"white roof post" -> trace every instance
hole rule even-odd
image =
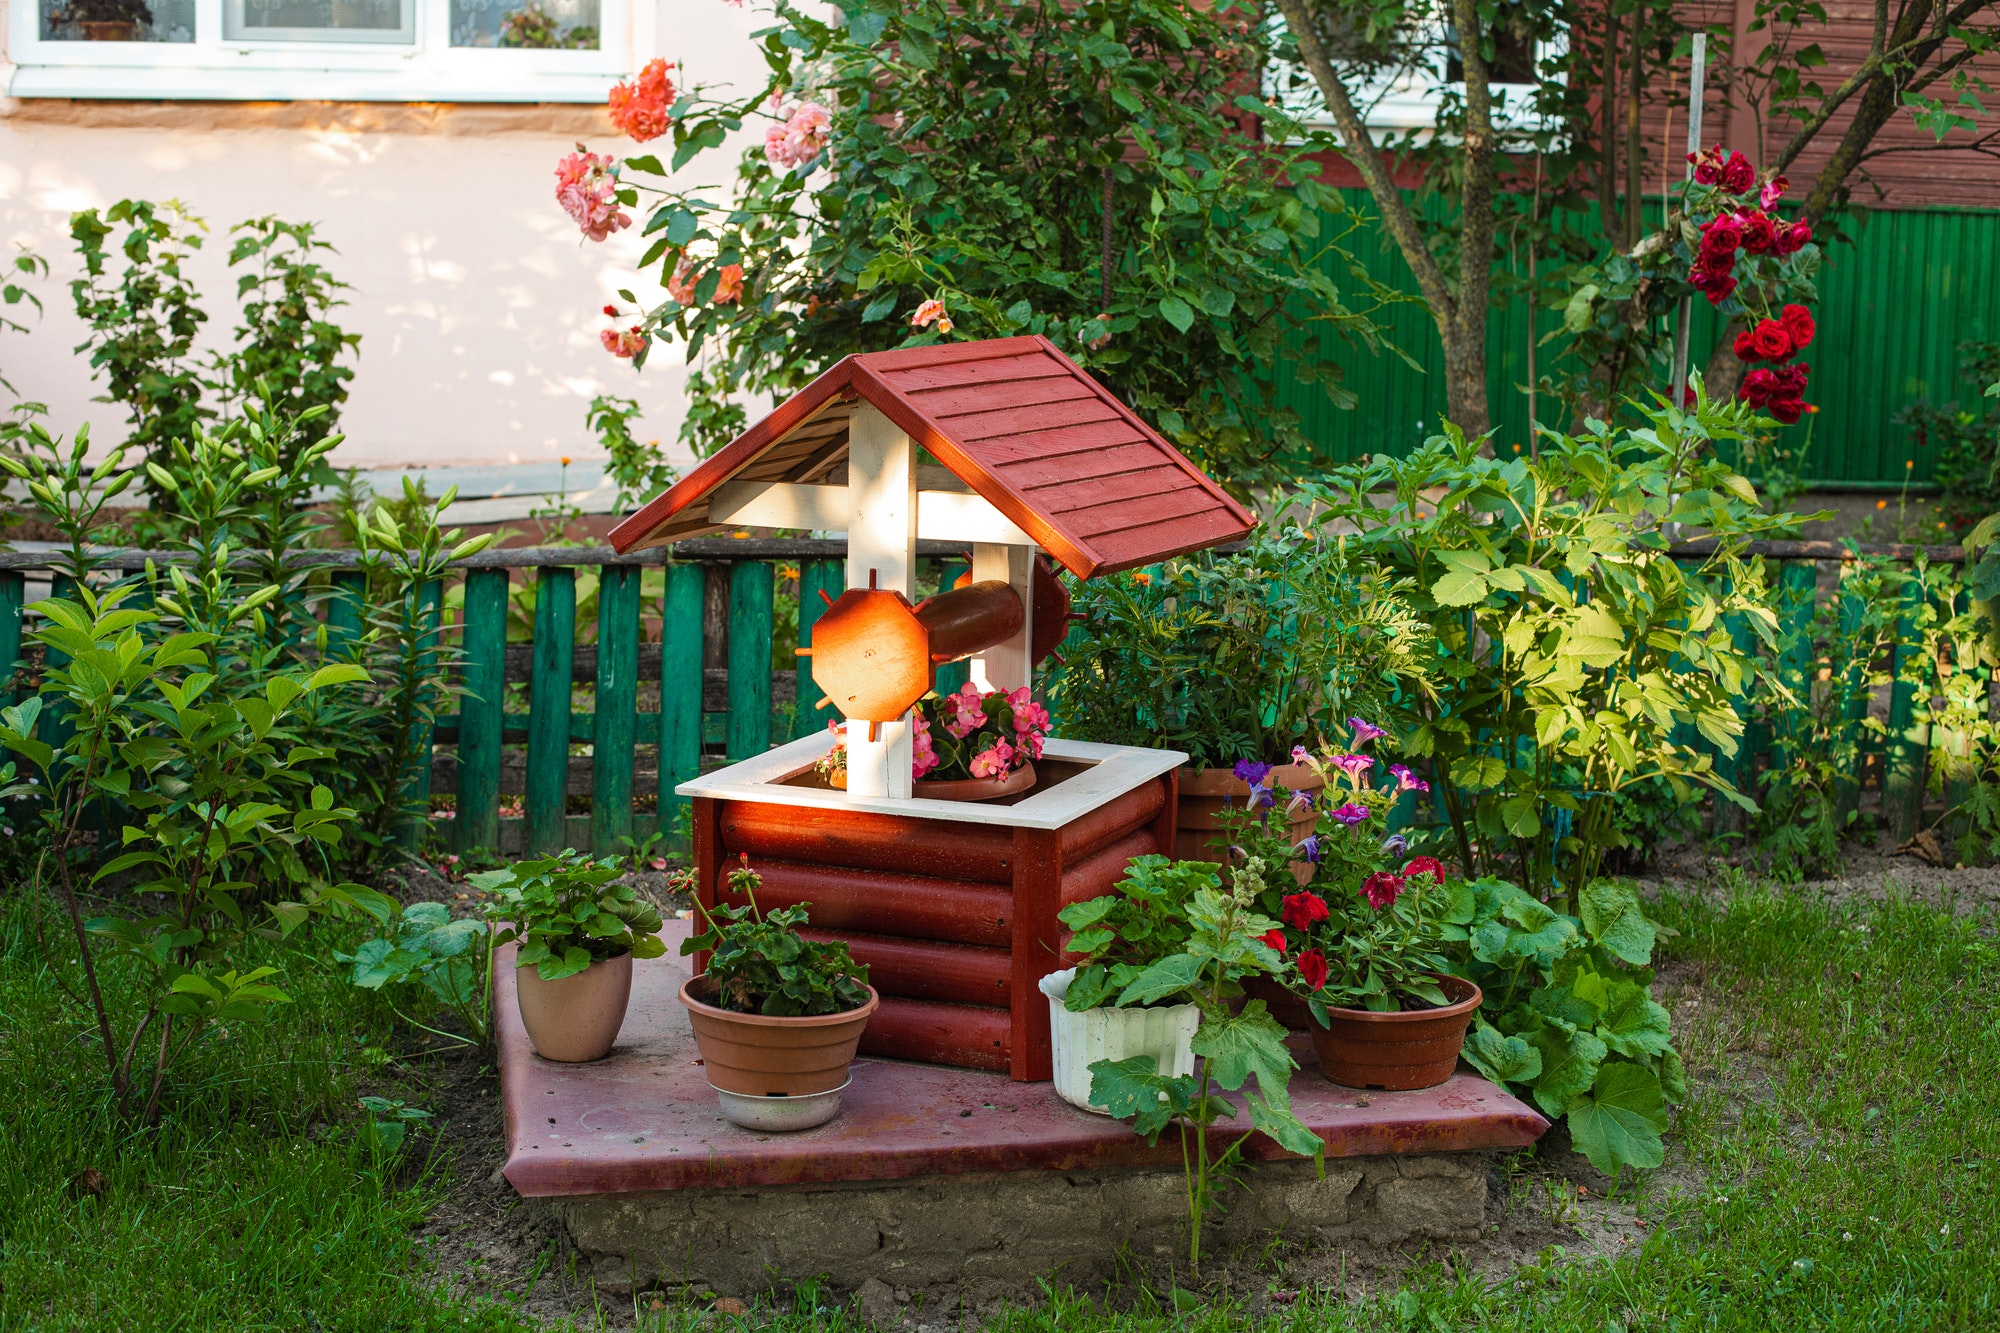
[[[846,585],[849,589],[874,587],[914,597],[917,527],[917,485],[916,448],[909,436],[866,402],[855,405],[849,424],[848,483],[849,510]],[[875,738],[870,740],[871,723],[851,719],[847,725],[848,793],[856,797],[908,799],[912,796],[912,725],[908,716],[873,727]]]

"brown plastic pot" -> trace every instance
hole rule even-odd
[[[1452,1002],[1442,1008],[1387,1013],[1329,1007],[1329,1027],[1321,1028],[1315,1023],[1308,1029],[1325,1078],[1347,1087],[1390,1090],[1410,1090],[1438,1086],[1452,1076],[1472,1017],[1483,997],[1475,983],[1455,976],[1432,974]]]
[[[1249,799],[1249,785],[1227,768],[1183,771],[1180,775],[1176,838],[1176,859],[1223,863],[1225,848],[1218,845],[1223,809],[1232,804],[1239,807]],[[1298,763],[1275,766],[1269,776],[1277,789],[1317,794],[1324,786],[1323,779],[1309,767]],[[1291,816],[1293,843],[1309,835],[1317,821],[1317,812],[1308,808]],[[1287,798],[1274,792],[1281,805]]]
[[[879,1005],[879,997],[871,985],[867,1002],[857,1009],[830,1015],[783,1017],[730,1011],[706,1002],[714,997],[715,985],[702,975],[683,983],[678,996],[687,1009],[709,1082],[718,1090],[755,1097],[778,1096],[793,1097],[834,1091],[844,1085],[867,1021]]]
[[[633,960],[629,953],[595,962],[581,972],[551,982],[542,979],[534,966],[517,967],[515,974],[517,1000],[522,1022],[538,1055],[555,1062],[576,1063],[595,1061],[608,1055],[616,1039],[629,1002]]]

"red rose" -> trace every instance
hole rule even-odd
[[[1755,170],[1742,152],[1731,152],[1721,169],[1720,180],[1722,187],[1732,193],[1741,194],[1750,190],[1755,183]]]
[[[1406,878],[1421,875],[1429,875],[1434,885],[1441,885],[1444,881],[1444,867],[1437,859],[1429,856],[1420,856],[1411,859],[1405,866],[1402,873]]]
[[[1755,337],[1751,331],[1743,330],[1736,334],[1733,345],[1733,352],[1739,360],[1748,363],[1762,360],[1762,354],[1757,350]]]
[[[1781,230],[1775,252],[1781,256],[1793,254],[1801,249],[1812,240],[1812,230],[1808,223],[1801,221],[1785,227]]]
[[[1689,276],[1689,283],[1703,293],[1711,305],[1718,305],[1729,297],[1737,287],[1737,281],[1726,268],[1710,268],[1698,263]]]
[[[1734,215],[1724,214],[1713,219],[1701,229],[1701,249],[1704,260],[1713,255],[1728,260],[1743,245],[1744,229],[1742,222]]]
[[[1390,907],[1399,897],[1405,886],[1403,876],[1384,871],[1372,874],[1363,882],[1362,891],[1370,905],[1378,910]]]
[[[1777,368],[1774,373],[1777,384],[1776,397],[1801,398],[1805,389],[1810,369],[1807,363],[1797,363],[1792,365]]]
[[[1304,951],[1295,962],[1300,977],[1310,990],[1317,991],[1323,987],[1328,977],[1328,970],[1324,954],[1319,948]]]
[[[1783,325],[1777,321],[1767,319],[1759,322],[1753,331],[1753,339],[1758,350],[1764,358],[1773,361],[1782,361],[1790,357],[1794,349],[1789,335]]]
[[[1769,404],[1768,409],[1772,416],[1782,423],[1787,425],[1796,423],[1802,415],[1803,407],[1801,400],[1794,398],[1776,400]]]
[[[1697,183],[1704,185],[1714,185],[1721,179],[1721,153],[1719,148],[1711,148],[1699,154],[1691,153],[1687,154],[1687,162],[1694,164],[1694,178]]]
[[[1816,323],[1807,308],[1797,304],[1786,304],[1781,310],[1780,321],[1789,337],[1795,351],[1802,349],[1811,343],[1816,333]]]
[[[1739,390],[1739,398],[1757,406],[1763,406],[1776,395],[1780,387],[1776,374],[1770,369],[1760,368],[1748,372]]]
[[[1778,242],[1777,224],[1767,215],[1761,212],[1754,212],[1744,218],[1742,246],[1747,253],[1762,254],[1774,251]]]
[[[1285,952],[1287,945],[1287,939],[1282,929],[1273,929],[1259,938],[1264,945],[1280,955]]]
[[[1284,897],[1282,904],[1282,917],[1286,924],[1299,931],[1307,931],[1315,923],[1328,919],[1330,913],[1324,899],[1308,891]]]

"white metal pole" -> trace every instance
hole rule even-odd
[[[1693,35],[1688,118],[1687,152],[1692,155],[1701,152],[1702,126],[1707,35],[1698,31]],[[1672,387],[1673,402],[1678,407],[1684,400],[1687,386],[1692,299],[1684,296],[1677,311]],[[1694,165],[1691,161],[1687,166],[1687,174],[1691,176]]]

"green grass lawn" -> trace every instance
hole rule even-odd
[[[1078,1297],[1003,1316],[1003,1329],[1460,1329],[1535,1330],[2000,1329],[2000,951],[1987,924],[1908,904],[1839,910],[1747,893],[1722,906],[1678,898],[1658,906],[1678,934],[1666,951],[1700,1003],[1676,1011],[1679,1040],[1699,1083],[1674,1135],[1685,1197],[1642,1184],[1646,1239],[1615,1260],[1586,1265],[1552,1254],[1499,1284],[1418,1267],[1398,1292],[1361,1305],[1302,1301],[1265,1318],[1206,1303],[1107,1315]],[[506,1305],[464,1303],[421,1285],[411,1230],[445,1175],[380,1169],[354,1130],[357,1084],[401,1040],[385,1008],[338,982],[298,949],[285,950],[287,982],[299,1000],[265,1026],[237,1026],[189,1064],[159,1128],[121,1136],[101,1116],[101,1068],[79,1010],[62,996],[36,945],[27,908],[10,898],[0,918],[0,1316],[0,1329],[508,1329],[522,1326]],[[806,1314],[779,1304],[748,1321],[783,1328],[846,1323],[832,1312]],[[643,1326],[692,1327],[698,1312],[667,1310]],[[79,1191],[71,1180],[92,1167],[106,1178],[102,1196]]]

